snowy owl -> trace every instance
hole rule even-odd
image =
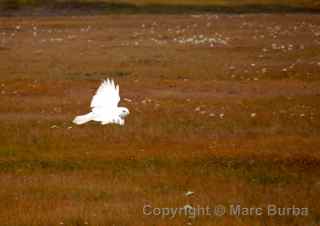
[[[95,121],[99,122],[103,125],[111,123],[122,125],[124,125],[125,121],[124,118],[129,114],[129,110],[124,107],[117,107],[120,100],[119,90],[119,86],[115,84],[113,80],[108,79],[103,81],[97,90],[91,101],[90,107],[92,108],[91,112],[87,114],[74,117],[73,123],[80,125],[86,123],[90,121]]]

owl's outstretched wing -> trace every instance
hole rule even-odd
[[[112,109],[117,107],[120,100],[119,90],[119,86],[115,84],[113,80],[112,79],[110,80],[108,79],[103,81],[97,90],[95,95],[93,97],[90,104],[91,108],[108,108]]]

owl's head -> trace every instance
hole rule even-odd
[[[121,118],[125,118],[126,116],[130,114],[130,112],[127,108],[123,107],[119,107],[118,109],[119,113],[119,115]]]

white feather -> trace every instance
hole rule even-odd
[[[89,113],[84,115],[78,116],[76,116],[73,121],[73,123],[77,124],[78,125],[84,124],[85,123],[91,120],[92,120],[92,113]]]
[[[93,97],[90,106],[93,108],[97,107],[101,107],[116,108],[120,100],[119,91],[119,86],[114,84],[114,81],[108,79],[102,82],[102,83],[97,90],[95,95]]]
[[[85,115],[75,117],[72,123],[79,124],[83,124],[89,121],[95,121],[100,122],[104,125],[106,124],[113,123],[121,125],[124,125],[124,118],[129,114],[129,110],[124,107],[117,107],[120,100],[119,90],[119,86],[115,84],[113,80],[108,79],[103,81],[97,90],[95,95],[93,97],[90,104],[92,111]]]

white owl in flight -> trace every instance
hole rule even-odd
[[[119,86],[115,84],[113,80],[106,79],[102,82],[100,86],[97,90],[91,101],[90,107],[92,108],[91,112],[87,114],[74,117],[73,123],[80,125],[86,123],[90,121],[94,121],[101,122],[102,125],[113,123],[115,124],[124,125],[125,121],[124,118],[129,114],[129,110],[124,107],[117,107],[120,100],[119,90]]]

